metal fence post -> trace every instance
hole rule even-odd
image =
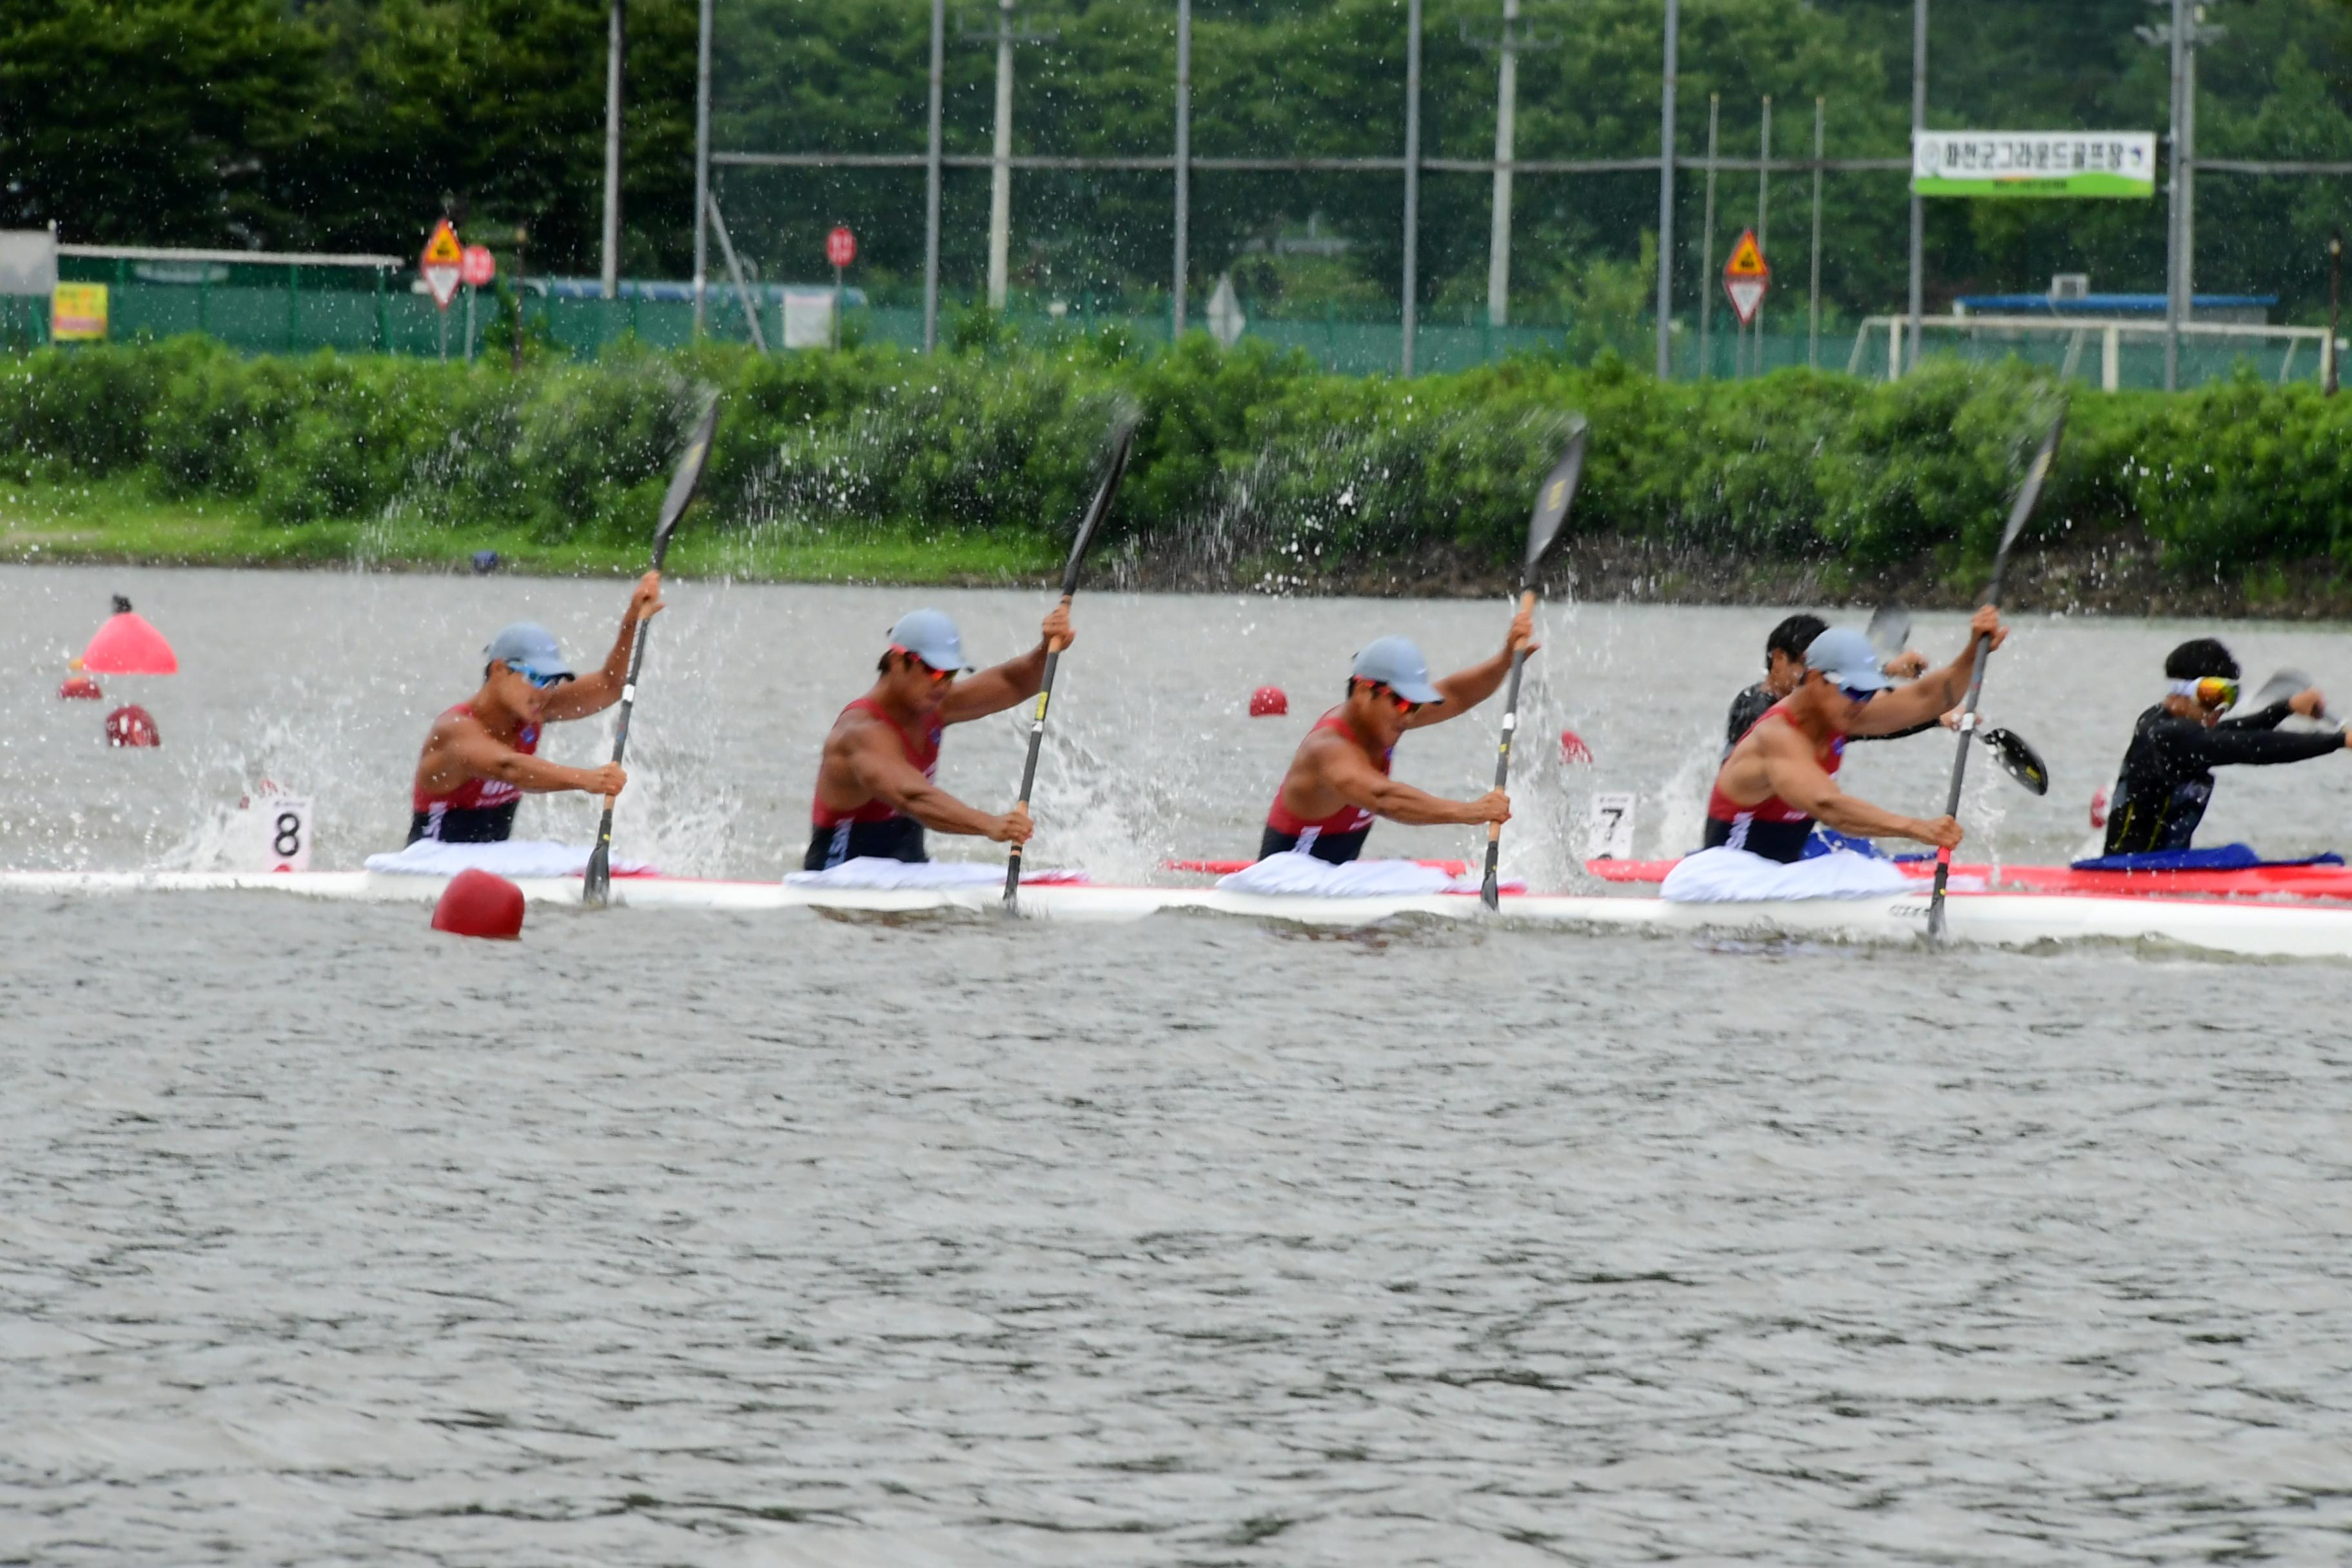
[[[1808,367],[1812,371],[1820,370],[1822,220],[1824,144],[1824,98],[1817,95],[1815,103],[1811,196],[1811,216],[1808,344]]]
[[[1674,223],[1675,127],[1675,123],[1678,63],[1678,0],[1665,0],[1659,167],[1660,174],[1657,296],[1655,331],[1656,375],[1662,382],[1669,377]]]
[[[299,286],[299,265],[289,262],[288,268],[287,291],[288,295],[287,316],[287,352],[290,354],[298,352],[299,321],[298,291]]]
[[[1171,322],[1171,342],[1181,339],[1186,329],[1191,155],[1190,120],[1192,0],[1179,0],[1177,30],[1174,170],[1174,245]]]
[[[1719,93],[1709,93],[1704,205],[1703,209],[1698,353],[1698,379],[1708,379],[1712,374],[1709,353],[1713,292],[1716,285],[1712,261],[1715,223],[1717,169],[1719,127]]]
[[[1769,257],[1769,166],[1770,159],[1771,117],[1772,98],[1768,94],[1762,97],[1760,127],[1757,216],[1758,249]],[[1759,298],[1750,323],[1751,347],[1751,374],[1760,375],[1764,369],[1763,300]]]
[[[696,223],[693,253],[693,334],[698,340],[703,335],[706,321],[708,216],[709,203],[711,60],[714,0],[699,0],[696,115],[695,187]]]
[[[1420,108],[1422,61],[1423,0],[1408,0],[1407,100],[1404,163],[1401,374],[1409,378],[1414,374],[1417,325],[1417,234],[1420,162]]]
[[[942,119],[944,32],[944,0],[932,0],[928,111],[927,180],[924,305],[924,352],[928,354],[936,352],[938,314],[942,165]]]
[[[1907,305],[1909,362],[1916,366],[1921,353],[1921,321],[1924,279],[1924,203],[1916,184],[1916,161],[1917,134],[1924,130],[1927,86],[1928,0],[1914,0],[1912,111],[1912,152],[1915,163],[1909,215],[1909,249]]]

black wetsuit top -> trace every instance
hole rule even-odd
[[[2306,760],[2344,749],[2343,736],[2336,731],[2278,732],[2277,726],[2293,712],[2284,700],[2266,709],[2206,727],[2196,720],[2173,715],[2160,704],[2145,711],[2137,720],[2109,806],[2104,852],[2110,855],[2189,848],[2215,785],[2211,767],[2233,764],[2266,765]]]

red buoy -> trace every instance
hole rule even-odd
[[[2106,824],[2108,815],[2109,796],[2106,789],[2101,788],[2095,793],[2091,802],[2089,815],[2090,826],[2095,829],[2103,829]]]
[[[1561,762],[1570,764],[1588,764],[1595,760],[1589,747],[1574,731],[1563,729],[1559,740]]]
[[[433,929],[464,936],[505,940],[518,939],[523,923],[525,903],[523,892],[516,883],[477,868],[459,872],[451,881],[437,902],[430,923]]]
[[[115,599],[116,613],[97,631],[82,655],[83,667],[95,673],[155,675],[177,673],[176,655],[162,634],[150,623],[131,610],[129,600],[119,595]]]
[[[127,704],[110,712],[104,721],[104,731],[109,746],[121,748],[152,748],[160,745],[160,734],[152,715],[138,704]]]
[[[104,694],[98,683],[86,675],[76,673],[68,676],[61,683],[58,690],[58,697],[62,700],[101,700]]]
[[[1251,694],[1248,711],[1251,717],[1285,716],[1287,712],[1287,697],[1284,690],[1278,687],[1268,685],[1255,689]]]

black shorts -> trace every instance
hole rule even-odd
[[[1274,854],[1301,849],[1313,858],[1335,865],[1351,863],[1359,858],[1369,836],[1370,827],[1341,833],[1323,833],[1311,830],[1302,834],[1286,834],[1269,826],[1264,829],[1257,858],[1263,859]],[[1301,838],[1307,839],[1302,847]]]
[[[929,861],[922,826],[909,816],[895,816],[877,822],[848,822],[834,826],[813,825],[813,835],[802,868],[811,871],[826,870],[856,858],[876,858],[916,864]]]
[[[520,803],[519,798],[493,807],[428,810],[414,812],[407,842],[425,840],[465,844],[504,842],[509,838]]]
[[[1791,824],[1752,820],[1744,825],[1744,832],[1739,835],[1740,842],[1734,846],[1769,859],[1793,864],[1802,858],[1814,826],[1814,818],[1804,818]],[[1706,818],[1704,847],[1731,846],[1737,825],[1712,816]]]

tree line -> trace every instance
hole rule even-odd
[[[57,223],[69,240],[409,253],[445,209],[476,228],[524,231],[530,271],[593,272],[601,233],[605,8],[593,0],[17,0],[0,11],[0,225]],[[1192,145],[1201,156],[1395,154],[1402,146],[1404,0],[1199,0],[1194,8]],[[1686,0],[1677,135],[1685,156],[1704,147],[1709,95],[1720,95],[1724,154],[1754,157],[1762,97],[1775,100],[1774,156],[1809,154],[1813,99],[1824,99],[1831,156],[1902,156],[1908,125],[1910,6],[1896,0]],[[923,148],[929,11],[925,0],[718,0],[713,135],[721,148],[906,153]],[[1981,0],[1938,9],[1930,42],[1930,123],[1992,129],[2164,129],[2168,58],[2134,35],[2155,13],[2141,0]],[[1202,173],[1194,176],[1191,239],[1195,300],[1231,268],[1259,309],[1393,310],[1401,267],[1402,189],[1393,174]],[[1174,5],[1153,0],[1024,0],[1016,21],[1044,37],[1017,51],[1016,150],[1047,154],[1165,154],[1173,142]],[[2352,160],[2352,13],[2337,0],[2229,0],[2206,8],[2227,35],[2200,57],[2200,147],[2204,156]],[[1522,158],[1643,157],[1655,152],[1659,95],[1659,0],[1526,0],[1517,151]],[[2165,222],[2157,201],[1930,203],[1930,301],[1972,289],[2037,289],[2055,271],[2088,271],[2097,288],[2160,289]],[[1052,298],[1149,302],[1167,286],[1173,237],[1166,173],[1083,171],[1015,176],[1014,286]],[[1531,320],[1642,311],[1657,218],[1654,175],[1521,176],[1515,204],[1514,310]],[[860,281],[885,296],[919,282],[924,226],[920,170],[726,170],[718,184],[739,249],[765,277],[821,278],[823,231],[845,221],[861,233]],[[675,277],[690,266],[695,12],[692,0],[630,0],[624,269]],[[2283,294],[2292,315],[2325,308],[2325,238],[2345,222],[2346,182],[2208,174],[2199,184],[2198,287]],[[1423,145],[1431,157],[1486,158],[1494,136],[1496,0],[1428,0]],[[1825,184],[1823,282],[1833,313],[1885,310],[1903,297],[1906,211],[1903,174],[1832,174]],[[1423,180],[1419,277],[1425,308],[1468,312],[1484,300],[1489,181],[1436,173]],[[993,103],[992,5],[950,5],[944,121],[951,153],[988,152]],[[987,174],[954,170],[945,184],[942,266],[950,295],[968,296],[984,273]],[[1780,310],[1802,293],[1811,176],[1785,174],[1769,184]],[[1685,308],[1698,288],[1701,181],[1683,176],[1675,246]],[[1757,205],[1753,174],[1723,176],[1712,250],[1717,265]],[[1344,252],[1293,255],[1279,242],[1313,220]]]

